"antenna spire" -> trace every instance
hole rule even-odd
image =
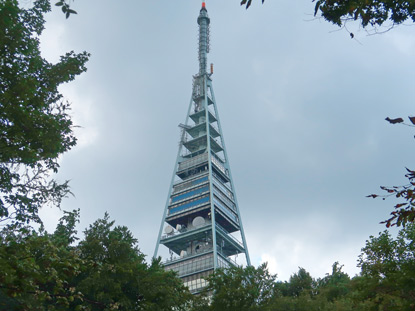
[[[199,25],[199,74],[205,74],[207,65],[207,53],[209,53],[209,28],[210,20],[208,16],[205,2],[202,2],[202,7],[197,21]]]

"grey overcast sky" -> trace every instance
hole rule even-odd
[[[239,0],[209,0],[206,4],[211,21],[211,50],[208,61],[214,63],[213,83],[250,254],[254,266],[268,260],[270,270],[284,281],[302,266],[315,278],[324,276],[338,260],[352,277],[357,273],[356,260],[366,240],[385,228],[378,223],[386,218],[395,202],[369,199],[366,195],[380,192],[379,185],[396,185],[404,183],[405,166],[414,168],[414,130],[408,127],[388,125],[384,118],[414,115],[415,89],[415,27],[403,25],[381,35],[370,36],[355,23],[346,24],[356,39],[351,39],[348,32],[313,17],[314,6],[311,1],[267,1],[262,5],[256,0],[248,11],[239,5]],[[66,20],[56,7],[47,17],[46,29],[42,37],[42,52],[48,60],[54,62],[66,51],[89,51],[92,55],[86,73],[61,89],[72,105],[73,120],[82,127],[76,130],[79,145],[61,158],[60,180],[70,179],[75,196],[64,200],[63,209],[81,209],[80,232],[107,211],[117,224],[126,225],[139,240],[140,249],[150,258],[154,249],[179,142],[179,123],[183,122],[191,94],[192,75],[197,73],[197,22],[201,1],[82,0],[73,2],[73,8],[79,12]],[[51,231],[61,214],[57,209],[44,208],[41,213]]]

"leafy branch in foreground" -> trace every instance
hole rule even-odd
[[[412,0],[405,1],[401,0],[385,0],[381,1],[373,0],[312,0],[316,2],[314,15],[316,15],[320,12],[322,17],[326,20],[336,25],[341,26],[348,20],[359,20],[363,28],[369,26],[381,26],[387,21],[391,21],[395,26],[409,20],[415,23],[415,2]]]
[[[415,223],[415,171],[410,169],[406,168],[407,172],[405,176],[408,180],[407,184],[400,186],[387,187],[383,186],[379,187],[387,193],[383,195],[372,194],[367,196],[368,197],[375,198],[380,197],[384,200],[389,197],[394,196],[404,201],[399,203],[394,206],[394,210],[390,213],[391,217],[381,223],[386,224],[386,227],[395,226],[404,226],[408,223]],[[415,127],[415,117],[408,117],[412,124],[405,124],[403,118],[399,118],[391,119],[388,116],[385,120],[392,124],[399,124],[406,125],[411,127]]]
[[[415,222],[415,171],[406,168],[407,172],[405,176],[409,180],[408,184],[400,186],[387,187],[381,186],[380,188],[386,192],[386,195],[381,195],[373,194],[366,196],[374,198],[381,197],[384,201],[387,197],[394,196],[400,199],[404,199],[404,202],[399,203],[394,206],[394,210],[390,213],[391,217],[387,220],[380,222],[386,224],[386,227],[395,226],[404,226],[408,223],[412,223]]]
[[[0,225],[13,224],[17,226],[32,221],[40,223],[38,211],[42,206],[50,204],[59,206],[63,197],[70,193],[67,182],[59,183],[49,177],[59,169],[58,157],[76,145],[76,139],[73,134],[73,124],[69,114],[70,106],[59,92],[58,87],[62,84],[73,80],[78,75],[86,71],[85,65],[90,55],[85,52],[78,54],[70,52],[61,57],[59,63],[53,64],[42,58],[39,45],[39,38],[44,28],[44,14],[51,10],[49,0],[35,0],[31,9],[20,9],[17,0],[0,0],[0,168]]]
[[[250,6],[252,2],[252,0],[242,0],[240,4],[242,5],[246,5],[246,9],[248,9]],[[262,2],[263,4],[265,0],[262,0]]]
[[[77,12],[71,9],[70,6],[70,0],[62,0],[56,3],[55,2],[55,6],[57,6],[61,7],[62,12],[65,14],[66,18],[70,18],[68,17],[72,14],[77,14]]]
[[[315,2],[314,15],[316,16],[320,14],[327,21],[339,26],[343,26],[348,21],[355,21],[359,20],[362,27],[367,28],[368,26],[375,27],[384,25],[388,20],[392,25],[391,27],[401,24],[407,21],[415,22],[415,1],[411,0],[311,0]],[[240,4],[245,5],[247,9],[251,6],[253,0],[242,0]],[[354,35],[351,33],[352,39]]]

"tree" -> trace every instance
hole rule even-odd
[[[32,310],[36,311],[51,310],[67,310],[71,302],[81,297],[79,293],[70,281],[79,273],[84,264],[74,248],[69,245],[75,238],[74,226],[79,216],[79,210],[63,215],[54,234],[50,235],[42,229],[36,231],[28,227],[24,227],[17,231],[6,228],[1,232],[0,239],[0,310]]]
[[[358,266],[361,267],[361,276],[353,280],[353,287],[357,290],[355,296],[360,301],[368,301],[378,308],[374,310],[415,310],[415,225],[411,224],[400,230],[397,237],[393,239],[388,231],[381,232],[378,237],[371,236],[363,249],[358,261]]]
[[[69,193],[68,182],[59,183],[48,176],[58,171],[59,165],[57,160],[60,155],[69,150],[77,143],[72,130],[73,125],[68,112],[70,107],[58,90],[58,86],[73,79],[86,70],[85,65],[90,55],[85,52],[78,54],[70,52],[63,56],[57,64],[51,64],[42,58],[39,48],[39,38],[44,28],[44,14],[50,10],[49,0],[35,0],[31,9],[20,9],[17,0],[5,0],[0,2],[0,165],[0,222],[15,226],[32,221],[41,222],[38,216],[38,209],[46,204],[60,205],[61,200]]]
[[[273,296],[274,288],[274,283],[276,276],[269,273],[267,267],[266,262],[257,268],[250,266],[244,268],[240,267],[232,266],[226,269],[217,269],[208,279],[209,286],[207,287],[206,292],[212,292],[213,294],[210,305],[204,310],[222,310],[235,311],[262,310],[269,302]]]
[[[114,221],[110,221],[107,213],[104,218],[97,221],[84,231],[85,239],[80,242],[78,249],[81,257],[85,263],[85,267],[75,280],[76,287],[83,295],[83,299],[89,306],[90,310],[114,309],[119,310],[172,310],[173,306],[177,310],[182,310],[192,300],[192,296],[179,278],[171,271],[165,271],[159,260],[153,260],[149,266],[145,261],[145,256],[139,251],[136,240],[126,226],[114,226]],[[83,305],[82,300],[74,303]]]
[[[342,271],[342,266],[340,266],[338,262],[335,262],[332,267],[332,273],[326,275],[323,279],[318,280],[318,288],[319,294],[325,296],[328,301],[333,302],[340,297],[344,297],[349,293],[350,289],[350,278],[347,274]]]
[[[415,23],[415,3],[411,0],[312,0],[312,2],[316,2],[314,15],[317,15],[319,12],[324,19],[338,26],[342,26],[347,20],[359,20],[363,28],[370,26],[382,26],[385,22],[390,21],[393,25],[397,25],[409,20]],[[253,0],[242,0],[240,5],[245,5],[248,9]]]
[[[289,280],[288,293],[289,296],[298,297],[302,294],[307,294],[311,296],[313,294],[314,282],[314,281],[310,274],[304,268],[300,267],[299,266],[299,271],[291,276]]]
[[[156,260],[149,264],[145,263],[145,257],[137,247],[137,241],[125,226],[114,226],[114,221],[110,221],[107,213],[103,219],[99,219],[85,231],[85,238],[77,245],[73,245],[76,240],[75,226],[79,218],[79,211],[65,212],[53,234],[49,234],[43,230],[12,230],[4,229],[0,237],[0,310],[40,310],[83,310],[87,311],[104,310],[184,310],[193,303],[193,296],[174,273],[165,271],[162,264]]]

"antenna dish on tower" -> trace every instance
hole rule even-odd
[[[173,233],[174,229],[172,226],[169,225],[165,227],[165,233],[169,235]]]
[[[200,216],[198,216],[193,219],[192,224],[195,227],[199,227],[205,224],[205,222],[206,222],[204,218]]]

